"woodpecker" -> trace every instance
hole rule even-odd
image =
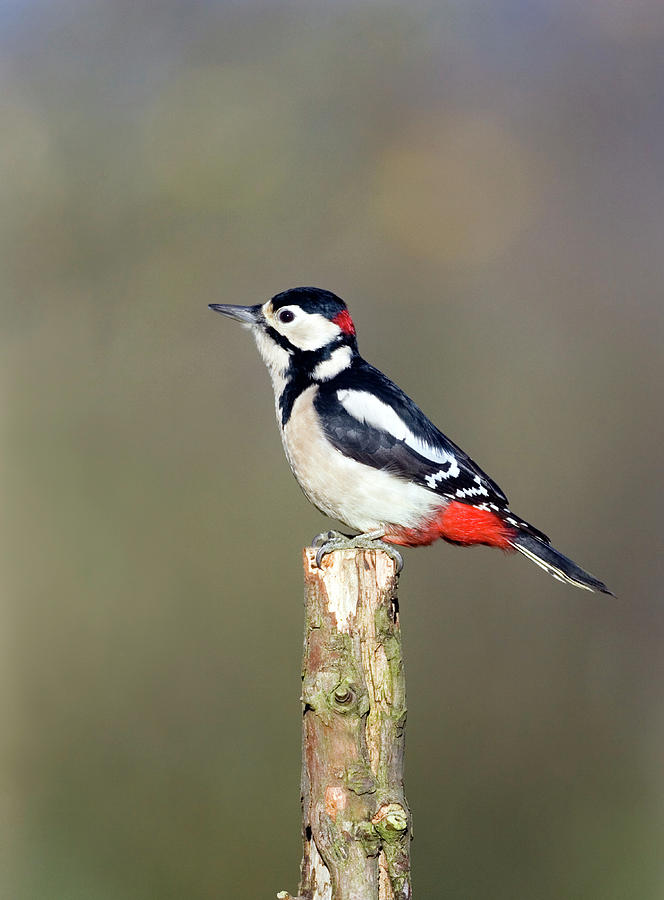
[[[282,292],[261,305],[246,306],[211,304],[209,308],[250,328],[272,381],[278,425],[289,465],[304,494],[320,511],[361,533],[353,538],[330,531],[316,537],[318,566],[328,552],[345,547],[381,547],[402,564],[394,545],[410,547],[430,544],[440,538],[457,546],[486,545],[510,552],[519,552],[559,580],[587,590],[611,594],[606,585],[551,546],[547,536],[511,511],[505,493],[470,457],[440,431],[395,383],[363,359],[359,352],[354,324],[345,302],[331,292],[313,287],[298,287]]]

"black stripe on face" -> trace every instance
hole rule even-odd
[[[266,324],[265,329],[266,334],[280,347],[290,353],[295,353],[299,350],[283,335],[271,326]]]

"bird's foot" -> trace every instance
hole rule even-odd
[[[331,530],[317,534],[311,541],[311,546],[315,548],[323,546],[326,543],[335,539],[340,539],[344,540],[353,536],[351,535],[346,535],[340,532],[332,530]]]
[[[313,546],[317,548],[315,560],[316,566],[320,569],[324,555],[336,550],[351,549],[364,549],[383,550],[396,564],[396,574],[400,573],[403,568],[403,557],[393,546],[380,539],[385,535],[382,529],[351,537],[335,532],[324,533],[315,537]]]

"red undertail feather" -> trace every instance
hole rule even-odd
[[[343,333],[350,335],[356,335],[355,327],[349,312],[347,310],[343,310],[334,317],[332,321],[340,328]]]
[[[430,520],[415,528],[405,528],[398,526],[390,526],[385,536],[385,540],[399,545],[408,546],[428,545],[441,538],[454,543],[466,546],[482,544],[509,551],[515,549],[510,544],[518,530],[508,525],[497,513],[487,510],[481,510],[467,504],[454,501]]]
[[[496,547],[509,552],[518,551],[557,579],[584,589],[613,595],[607,586],[549,544],[547,537],[524,523],[522,528],[514,527],[502,519],[500,515],[490,510],[481,510],[464,503],[452,501],[449,505],[439,511],[429,520],[414,528],[391,525],[386,529],[385,540],[395,544],[406,546],[428,545],[441,538],[453,543],[466,546],[480,544]]]

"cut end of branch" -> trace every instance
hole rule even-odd
[[[396,577],[396,562],[387,553],[380,549],[371,549],[351,548],[331,551],[323,557],[321,567],[317,567],[316,560],[317,548],[306,546],[303,550],[305,561],[305,570],[313,574],[334,570],[350,560],[360,562],[366,570],[374,569],[380,582],[384,577]]]
[[[349,549],[333,551],[324,557],[320,568],[316,563],[316,549],[308,547],[303,550],[305,579],[309,588],[319,589],[323,588],[327,597],[329,612],[334,615],[338,632],[349,634],[354,630],[356,624],[357,608],[361,584],[370,584],[377,593],[394,591],[398,578],[396,563],[383,550],[367,549]]]

